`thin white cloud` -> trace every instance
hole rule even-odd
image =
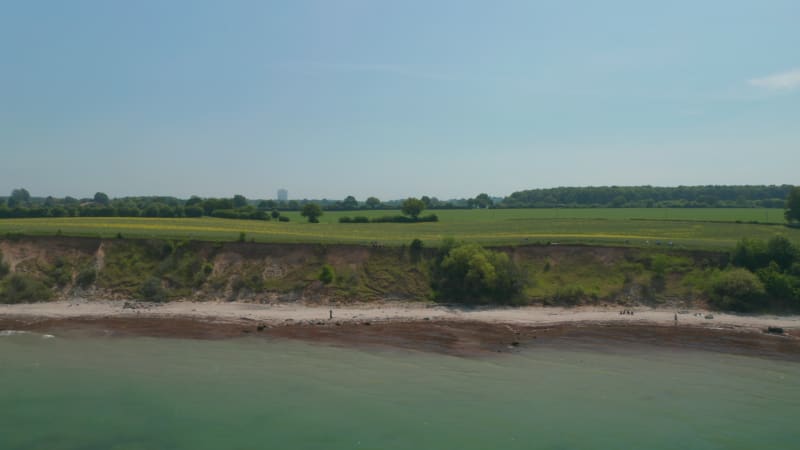
[[[799,68],[763,77],[749,80],[749,84],[758,87],[774,90],[780,90],[785,91],[800,88],[800,68]]]

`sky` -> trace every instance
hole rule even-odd
[[[288,188],[290,198],[378,197],[383,200],[428,195],[443,199],[470,197],[482,192],[501,197],[518,190],[546,187],[603,185],[800,184],[800,1],[644,1],[294,0],[288,1],[0,0],[0,196],[22,186],[35,196],[147,195],[276,197],[277,188]]]

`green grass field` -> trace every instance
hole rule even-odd
[[[409,224],[386,223],[378,224],[339,224],[338,217],[360,215],[370,217],[400,213],[392,211],[326,212],[317,224],[309,224],[297,213],[286,213],[292,222],[235,220],[208,218],[157,219],[153,218],[77,218],[15,219],[0,220],[0,234],[54,235],[115,237],[119,232],[125,237],[224,241],[237,240],[243,231],[247,240],[259,242],[308,243],[329,243],[403,245],[418,237],[431,247],[446,238],[479,242],[486,245],[516,245],[547,242],[645,246],[666,245],[671,241],[676,248],[715,249],[731,248],[743,237],[765,239],[781,234],[796,242],[800,242],[800,229],[791,229],[781,225],[783,210],[772,209],[510,209],[506,210],[452,210],[432,211],[439,216],[440,222]]]

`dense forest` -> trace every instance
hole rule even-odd
[[[638,208],[667,207],[673,208],[742,207],[784,208],[787,197],[793,186],[789,185],[731,186],[699,186],[657,187],[651,186],[568,187],[526,190],[513,193],[502,201],[499,207],[514,208],[585,207],[634,207]]]

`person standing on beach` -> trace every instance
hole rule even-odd
[[[678,323],[678,318],[677,313],[675,313],[674,318],[674,322],[676,327]]]

